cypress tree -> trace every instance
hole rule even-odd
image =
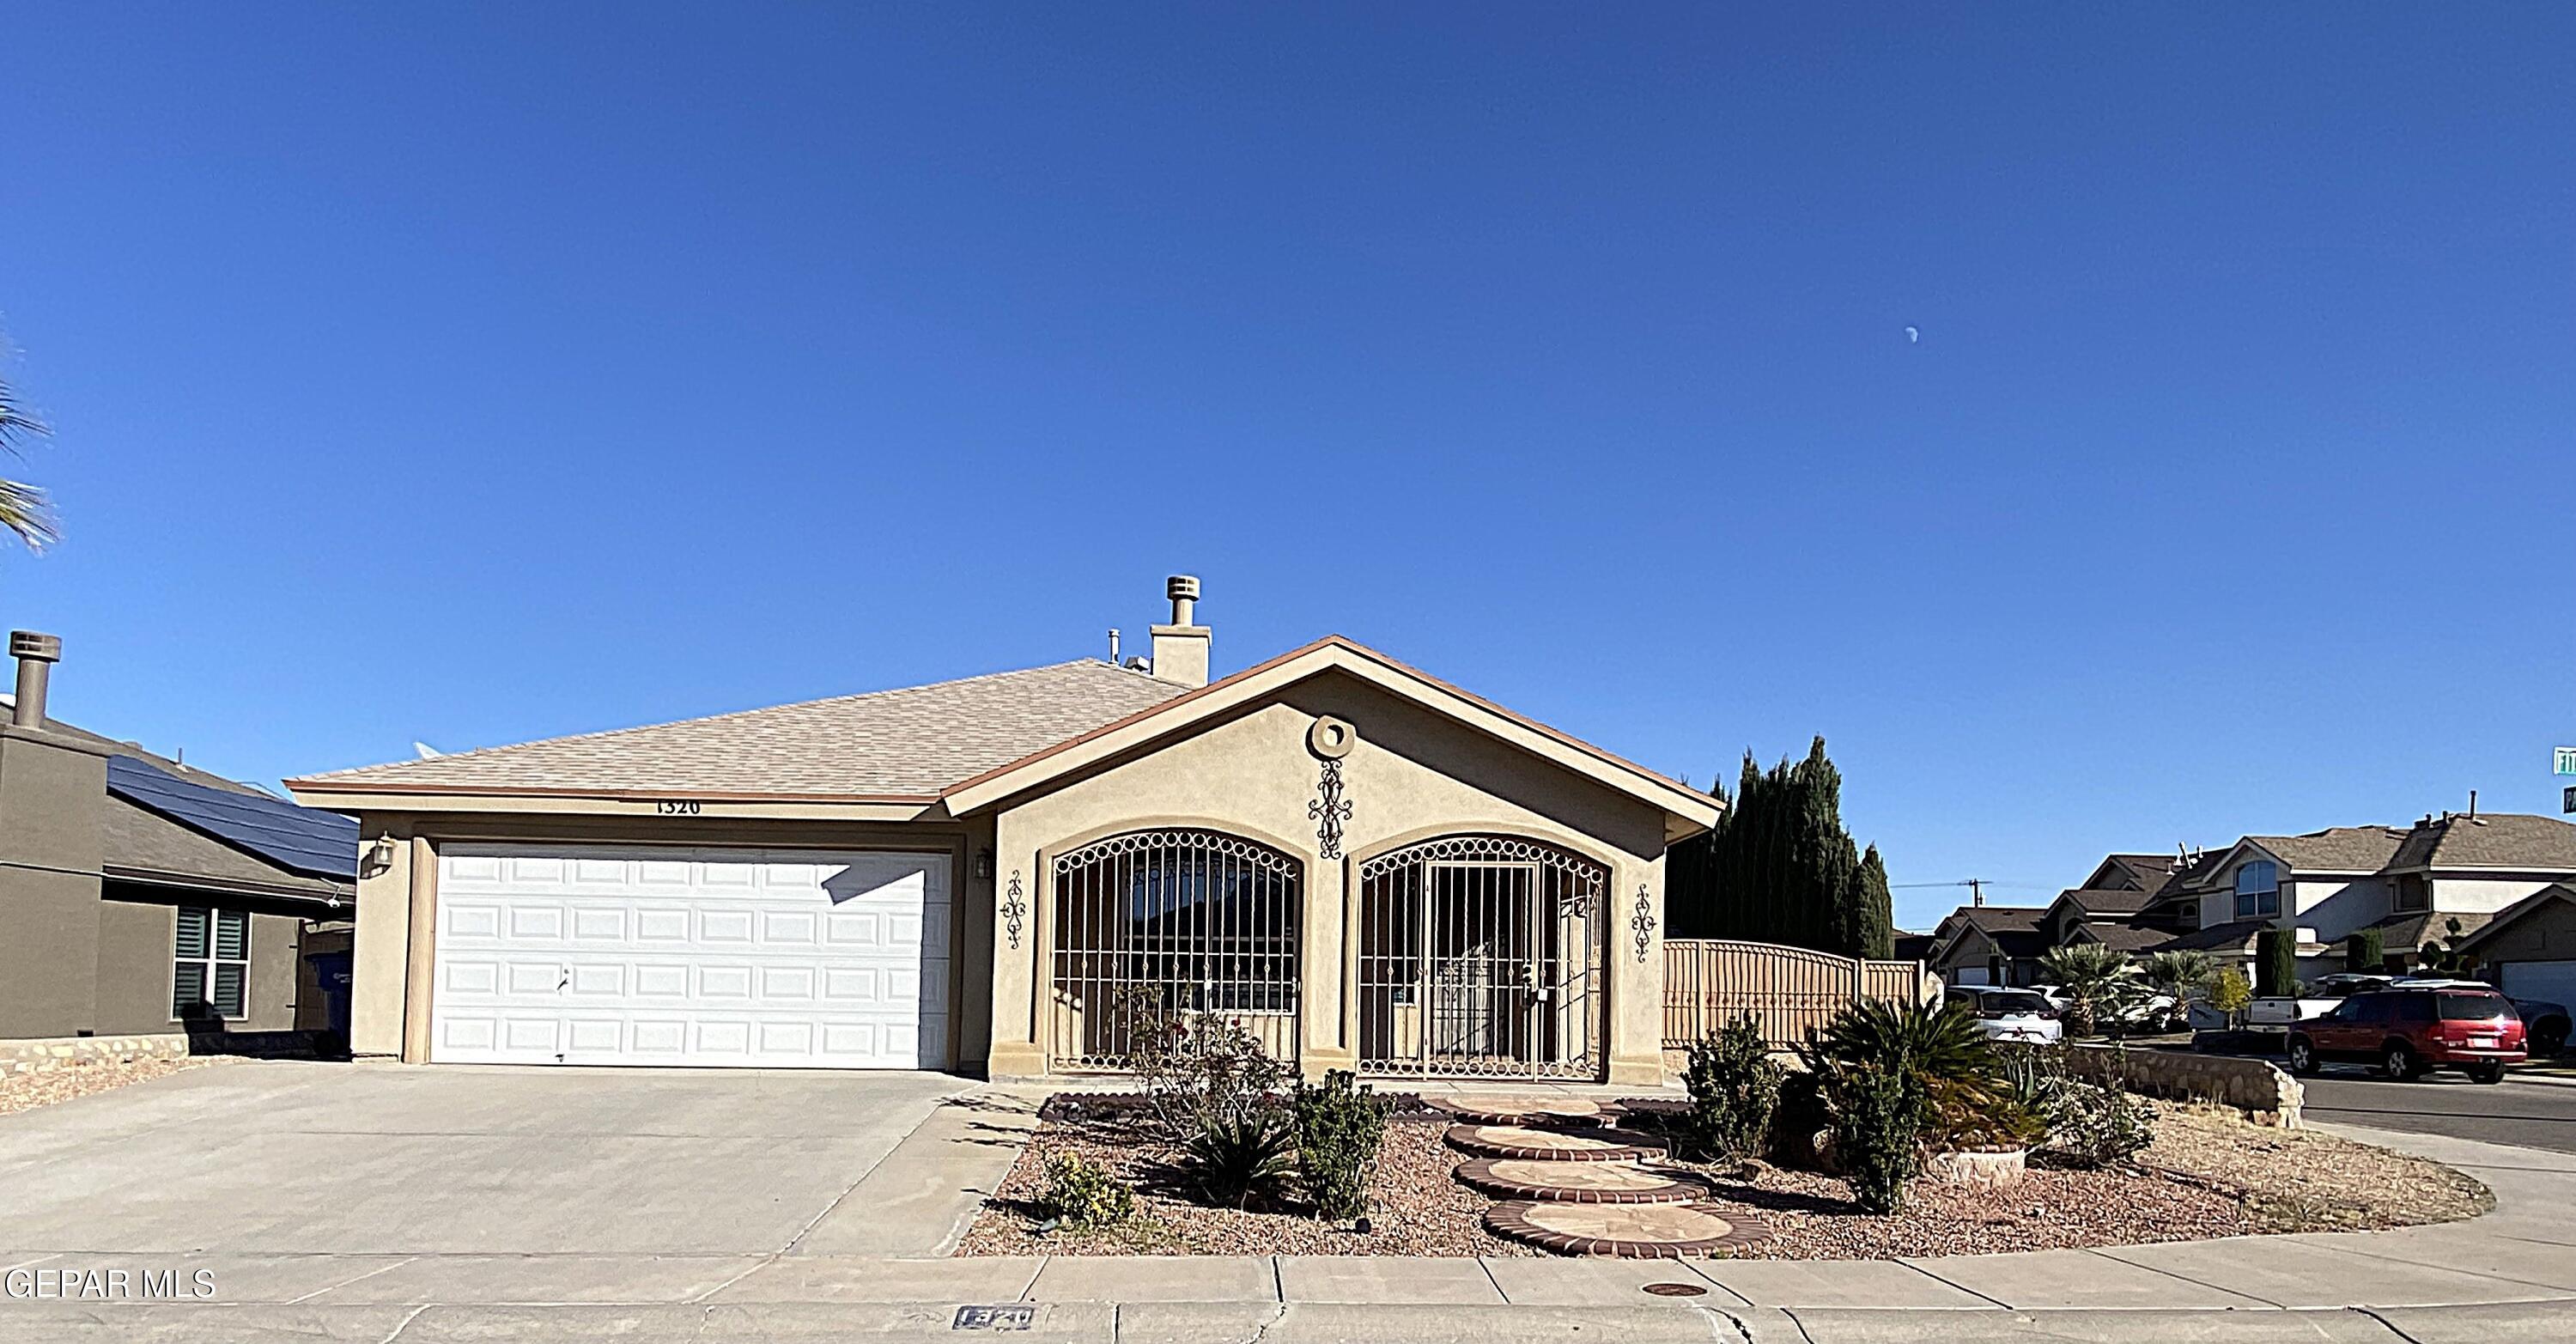
[[[1839,815],[1840,776],[1819,736],[1804,759],[1762,769],[1748,750],[1742,763],[1738,786],[1717,828],[1674,847],[1668,859],[1666,913],[1668,936],[1730,938],[1806,947],[1848,955],[1886,957],[1892,946],[1892,922],[1884,869],[1874,849],[1864,858],[1844,828]]]
[[[2376,974],[2382,972],[2384,965],[2384,942],[2382,931],[2377,928],[2364,928],[2348,935],[2345,947],[2345,969],[2350,972]]]
[[[2291,930],[2267,929],[2257,933],[2256,992],[2259,996],[2285,996],[2296,992],[2296,934]]]

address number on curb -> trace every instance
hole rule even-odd
[[[1028,1331],[1033,1323],[1036,1308],[1033,1304],[981,1305],[958,1306],[951,1330]]]

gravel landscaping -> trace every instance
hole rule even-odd
[[[2385,1227],[2470,1217],[2493,1206],[2492,1195],[2475,1181],[2436,1163],[2333,1137],[2252,1126],[2229,1112],[2167,1107],[2138,1169],[2114,1171],[2033,1170],[2016,1186],[1988,1191],[1915,1180],[1899,1213],[1881,1218],[1858,1213],[1841,1179],[1755,1163],[1739,1171],[1706,1169],[1728,1205],[1758,1210],[1773,1237],[1734,1253],[1743,1258],[1798,1259],[1882,1258],[2090,1247],[2278,1232]],[[1050,1114],[966,1235],[957,1254],[1530,1256],[1541,1252],[1486,1232],[1480,1218],[1492,1201],[1455,1181],[1450,1173],[1465,1156],[1442,1142],[1445,1123],[1408,1111],[1391,1124],[1373,1190],[1372,1231],[1318,1221],[1292,1199],[1260,1210],[1209,1209],[1192,1202],[1158,1137],[1135,1120],[1091,1109],[1050,1107]],[[1039,1231],[1034,1207],[1050,1156],[1070,1152],[1103,1164],[1137,1185],[1140,1216],[1114,1231]]]
[[[24,1111],[219,1062],[214,1056],[179,1059],[152,1059],[118,1063],[96,1063],[0,1077],[0,1115]]]

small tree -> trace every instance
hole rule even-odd
[[[2291,930],[2267,929],[2257,934],[2256,994],[2263,997],[2287,996],[2296,993],[2296,934]]]
[[[2212,1007],[2226,1014],[2231,1026],[2238,1025],[2239,1016],[2251,1003],[2253,992],[2241,970],[2232,964],[2220,968],[2211,979],[2210,1002]]]
[[[1719,1032],[1691,1044],[1685,1076],[1690,1100],[1683,1136],[1704,1154],[1731,1161],[1762,1152],[1780,1096],[1785,1070],[1774,1058],[1753,1017],[1747,1012],[1725,1025]]]
[[[2345,941],[2345,970],[2356,973],[2376,973],[2382,970],[2385,964],[2382,932],[2377,927],[2361,929],[2349,935]]]

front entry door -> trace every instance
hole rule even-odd
[[[1523,841],[1480,837],[1444,841],[1369,862],[1363,873],[1359,978],[1360,1064],[1368,1072],[1449,1076],[1591,1078],[1599,1075],[1597,1041],[1603,1018],[1595,912],[1601,905],[1598,871],[1577,858]]]

